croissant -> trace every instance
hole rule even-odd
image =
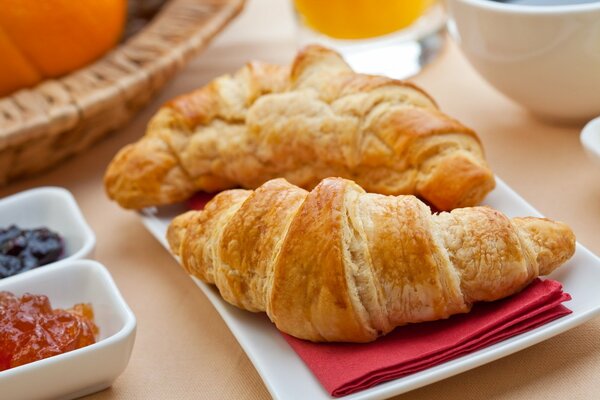
[[[222,192],[209,202],[203,211],[190,211],[175,218],[169,226],[167,237],[171,249],[187,272],[204,281],[216,285],[224,299],[235,306],[251,311],[264,311],[280,330],[296,337],[316,341],[369,342],[403,324],[443,319],[455,314],[468,312],[474,302],[496,300],[518,292],[539,275],[547,275],[573,255],[576,238],[566,225],[546,219],[532,218],[510,218],[488,207],[464,208],[432,215],[428,206],[413,196],[388,196],[367,193],[353,182],[338,177],[322,180],[310,193],[281,179],[271,180],[254,191],[238,189]]]
[[[331,176],[340,176],[354,180],[370,192],[386,194],[416,194],[441,210],[478,204],[495,185],[493,174],[487,166],[479,139],[473,131],[440,112],[432,98],[412,84],[383,77],[355,74],[337,52],[318,46],[309,46],[299,53],[290,68],[256,62],[248,64],[235,74],[222,76],[203,88],[177,98],[163,106],[150,122],[145,136],[136,143],[126,146],[115,157],[104,174],[107,194],[125,208],[137,208],[181,202],[199,190],[210,192],[236,187],[256,188],[268,180],[280,177],[309,190],[322,179]]]

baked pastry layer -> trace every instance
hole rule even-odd
[[[518,292],[538,276],[549,274],[574,254],[575,238],[569,227],[559,222],[531,217],[510,219],[501,213],[488,207],[473,207],[435,214],[414,196],[389,196],[367,193],[353,182],[340,178],[327,178],[308,192],[281,179],[271,180],[254,191],[237,189],[220,193],[201,211],[190,211],[174,219],[168,230],[168,240],[173,253],[177,255],[186,271],[203,281],[216,285],[224,299],[235,306],[251,311],[265,311],[280,330],[297,337],[314,341],[369,342],[403,324],[443,319],[455,314],[468,312],[474,302],[496,300]]]
[[[282,177],[303,188],[312,189],[323,177],[338,176],[354,180],[368,191],[385,194],[415,194],[441,210],[478,204],[495,185],[494,177],[487,165],[479,139],[473,131],[439,111],[431,97],[412,84],[378,76],[355,74],[337,52],[318,46],[310,46],[300,51],[290,68],[256,62],[248,64],[235,74],[219,77],[204,87],[175,99],[162,107],[150,122],[145,137],[122,149],[111,162],[105,176],[107,194],[123,207],[134,208],[175,203],[188,198],[196,191],[218,191],[235,187],[255,188],[273,178]]]

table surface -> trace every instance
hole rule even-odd
[[[288,2],[279,0],[250,0],[242,15],[163,90],[161,94],[126,126],[85,153],[40,176],[15,183],[0,189],[1,197],[34,187],[49,185],[63,186],[72,191],[97,237],[96,259],[107,266],[138,320],[137,338],[129,366],[110,388],[87,398],[97,400],[120,399],[266,399],[269,394],[253,366],[208,300],[143,226],[137,214],[123,210],[106,198],[102,184],[103,171],[113,155],[123,146],[141,136],[148,120],[166,100],[200,86],[222,73],[233,71],[251,58],[287,64],[295,54],[294,23]],[[482,139],[490,165],[498,175],[546,216],[568,223],[576,233],[579,241],[600,255],[600,173],[585,156],[578,137],[581,126],[560,126],[536,120],[524,110],[497,92],[477,75],[452,43],[447,43],[442,56],[413,80],[429,92],[445,112],[475,129]],[[438,398],[449,400],[470,398],[499,399],[584,399],[597,397],[600,358],[600,318],[513,355],[398,397],[404,400]]]

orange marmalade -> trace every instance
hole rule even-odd
[[[95,335],[98,330],[93,321],[93,311],[90,304],[77,304],[71,309],[66,310],[58,309],[53,310],[47,296],[41,295],[25,294],[20,298],[9,292],[0,291],[0,371],[8,369],[70,351],[95,343]]]

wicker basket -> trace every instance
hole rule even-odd
[[[17,92],[11,96],[0,98],[0,185],[20,177],[27,176],[43,170],[74,154],[81,152],[107,133],[120,127],[154,96],[161,87],[195,54],[206,46],[214,35],[218,33],[243,7],[244,0],[170,0],[162,7],[157,15],[137,33],[97,62],[57,80],[48,80],[34,88]]]

